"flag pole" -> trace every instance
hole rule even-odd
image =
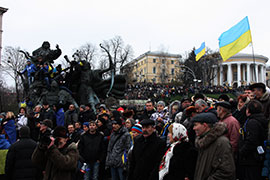
[[[254,71],[255,82],[257,82],[256,71],[255,66],[256,62],[255,64],[255,59],[254,50],[253,43],[251,40],[252,51],[253,57]]]

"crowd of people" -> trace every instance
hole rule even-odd
[[[232,88],[228,86],[208,86],[198,85],[197,87],[193,86],[189,86],[167,85],[163,84],[147,83],[137,83],[133,84],[128,84],[125,93],[125,99],[149,99],[150,96],[155,102],[155,100],[159,100],[163,98],[171,98],[175,96],[187,96],[190,94],[195,94],[196,92],[200,92],[206,94],[213,94],[232,93],[238,91],[242,91],[247,87]]]
[[[100,104],[94,112],[91,108],[91,104],[80,105],[79,110],[71,103],[68,110],[55,106],[51,107],[45,100],[42,105],[38,105],[29,113],[27,107],[20,107],[18,116],[10,111],[0,114],[1,125],[0,130],[0,179],[40,179],[53,180],[64,179],[68,180],[82,179],[105,180],[109,179],[116,180],[173,180],[177,179],[188,180],[202,180],[206,179],[225,180],[237,179],[242,180],[267,179],[270,175],[270,149],[268,125],[270,114],[270,93],[264,83],[255,83],[244,90],[235,101],[222,92],[217,100],[209,102],[204,93],[196,93],[193,97],[183,96],[181,100],[176,100],[166,105],[164,101],[156,99],[158,102],[146,101],[144,111],[138,111],[135,105],[125,105],[112,109],[108,109],[105,104]],[[151,97],[155,94],[160,94],[182,93],[183,87],[168,87],[161,85],[142,85],[128,86],[127,95],[136,94],[133,88],[137,89],[144,97]],[[138,98],[138,94],[133,98]]]

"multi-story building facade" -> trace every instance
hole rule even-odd
[[[121,71],[125,71],[126,75],[134,81],[132,82],[141,82],[162,83],[170,83],[174,81],[176,81],[176,77],[179,72],[180,67],[179,66],[181,55],[177,54],[172,54],[161,52],[153,52],[149,51],[145,53],[144,53],[123,67]]]

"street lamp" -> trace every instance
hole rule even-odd
[[[184,71],[188,73],[190,73],[193,77],[193,79],[194,83],[196,89],[197,87],[197,83],[198,79],[197,79],[193,70],[188,67],[184,65],[180,65],[181,68],[184,68],[188,70],[189,71]]]

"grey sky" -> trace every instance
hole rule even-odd
[[[50,42],[53,49],[57,43],[63,51],[62,57],[66,54],[70,56],[74,49],[88,42],[97,45],[103,41],[111,38],[117,35],[121,36],[125,42],[133,47],[135,57],[151,49],[153,51],[158,50],[162,45],[168,52],[183,54],[194,47],[198,48],[204,40],[207,46],[213,50],[218,50],[218,37],[225,31],[237,23],[247,15],[249,18],[255,53],[270,57],[270,53],[269,49],[270,45],[269,21],[270,13],[269,8],[270,4],[269,0],[184,0],[138,0],[134,1],[126,0],[19,0],[0,0],[0,6],[10,9],[4,14],[3,23],[3,47],[8,46],[18,46],[30,52],[39,47],[45,39]],[[243,52],[248,53],[252,53],[251,47],[247,47]]]

